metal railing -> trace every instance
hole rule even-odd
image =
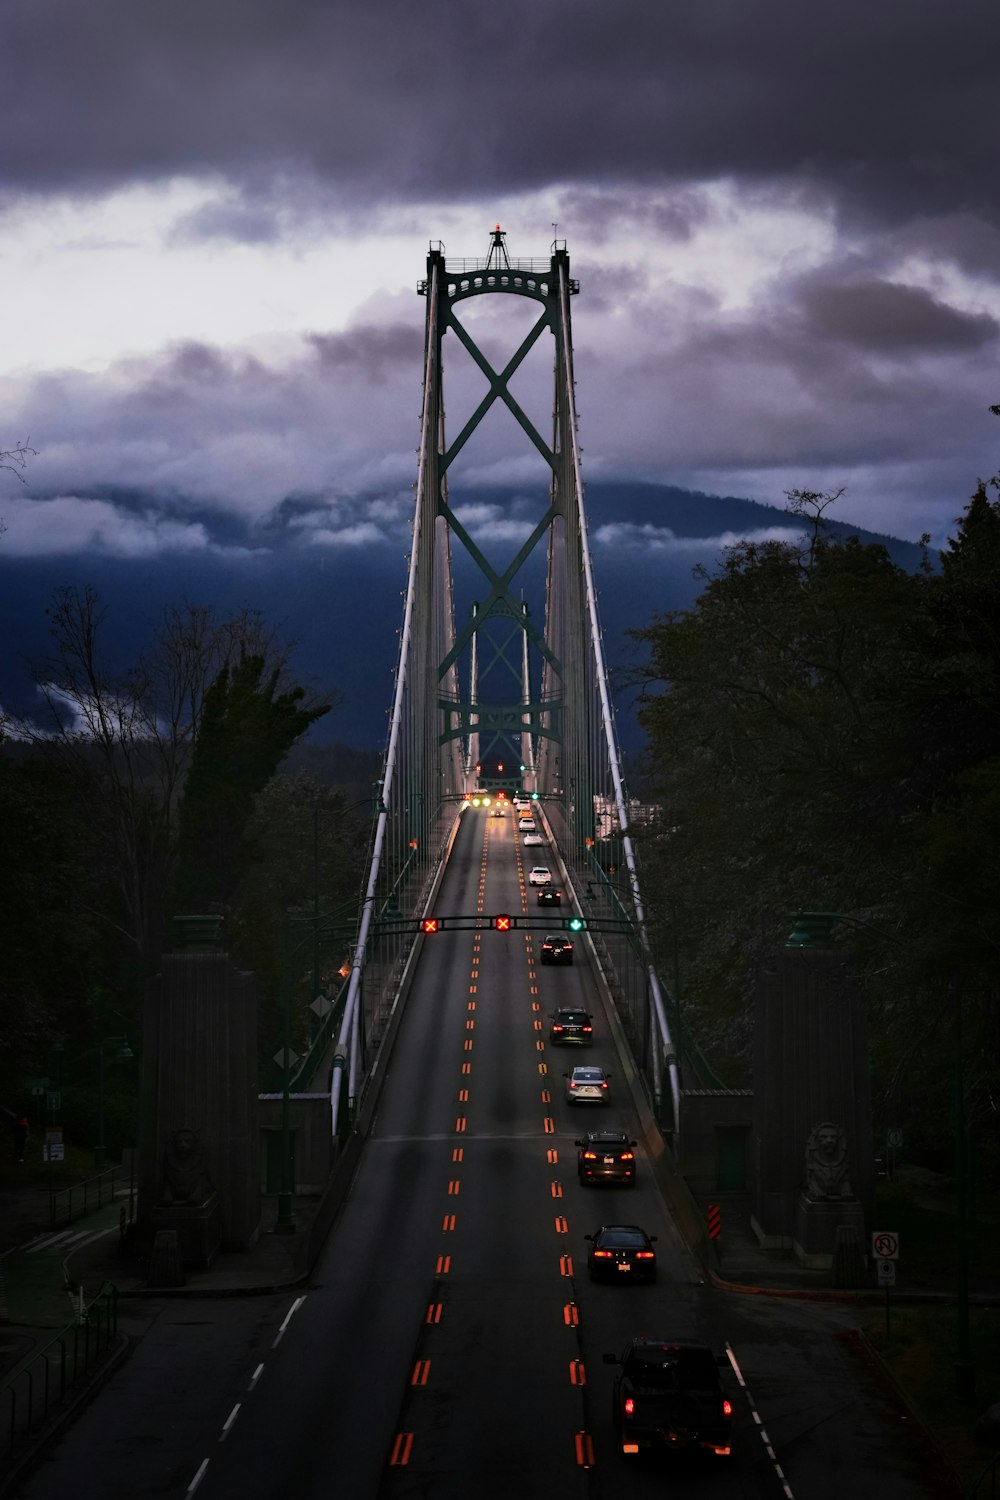
[[[105,1281],[93,1300],[82,1308],[76,1319],[39,1349],[0,1386],[0,1420],[7,1430],[3,1434],[3,1457],[9,1461],[23,1439],[32,1437],[42,1430],[78,1380],[95,1368],[108,1354],[117,1335],[118,1313],[118,1288]]]
[[[116,1166],[64,1189],[51,1189],[49,1195],[49,1224],[51,1231],[66,1226],[110,1202],[116,1197],[127,1193],[132,1197],[135,1191],[135,1180],[134,1169]]]

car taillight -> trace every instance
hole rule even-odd
[[[636,1259],[655,1259],[655,1252],[648,1250],[641,1250],[636,1253]]]
[[[563,1026],[559,1025],[553,1025],[552,1029],[553,1033],[560,1033],[564,1030]]]
[[[582,1154],[584,1160],[589,1161],[597,1160],[596,1153],[589,1151],[584,1151]]]
[[[586,1033],[591,1033],[593,1028],[589,1025],[584,1025],[581,1029]]]
[[[732,1413],[732,1407],[728,1399],[723,1399],[723,1415],[728,1418]]]
[[[597,1249],[593,1252],[594,1258],[612,1258],[612,1252],[604,1249]]]
[[[609,1085],[608,1085],[607,1081],[602,1081],[601,1086],[602,1088],[607,1089]]]
[[[629,1417],[634,1414],[635,1406],[634,1398],[630,1396],[626,1398],[624,1405],[624,1414]]]
[[[620,1161],[630,1161],[634,1160],[634,1154],[630,1151],[623,1151],[620,1155]]]

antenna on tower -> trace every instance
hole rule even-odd
[[[510,269],[510,263],[506,245],[506,232],[497,224],[491,236],[489,253],[486,268],[505,269]]]

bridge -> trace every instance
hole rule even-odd
[[[565,241],[554,240],[548,259],[510,259],[504,231],[497,224],[484,259],[448,259],[443,244],[432,244],[418,292],[425,300],[423,399],[408,575],[387,747],[364,896],[348,984],[335,1013],[337,1029],[330,1088],[332,1129],[341,1131],[364,1095],[375,1040],[382,1034],[423,919],[430,914],[460,819],[473,813],[473,793],[520,789],[529,794],[546,834],[557,880],[586,929],[659,1119],[673,1130],[679,1109],[679,1079],[665,1001],[649,940],[609,683],[586,520],[574,378],[571,306],[578,291]],[[537,518],[509,555],[488,558],[451,479],[501,407],[513,418],[523,449],[512,470],[537,502]],[[486,299],[519,299],[528,315],[527,331],[502,362],[489,358],[470,330],[470,310]],[[513,380],[548,337],[552,339],[551,437],[544,436],[514,393]],[[454,437],[445,428],[445,371],[463,353],[486,387]],[[523,580],[541,576],[544,562],[544,598],[534,602]],[[524,456],[533,459],[536,476],[527,481]]]

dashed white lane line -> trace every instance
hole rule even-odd
[[[280,1326],[271,1347],[276,1348],[288,1327],[292,1317],[305,1301],[305,1295],[296,1298]],[[205,1458],[201,1463],[185,1493],[188,1497],[194,1494],[201,1483],[209,1464],[209,1459]],[[219,1439],[220,1443],[225,1441],[241,1409],[242,1403],[236,1402],[222,1427]],[[248,1392],[253,1391],[264,1371],[265,1365],[262,1361],[254,1371],[248,1386]]]
[[[794,1495],[776,1455],[752,1396],[748,1388],[731,1345],[727,1342],[725,1346],[729,1361],[749,1405],[752,1418],[758,1429],[767,1454],[787,1500],[794,1500]]]
[[[199,1486],[207,1470],[209,1463],[209,1459],[205,1458],[202,1462],[192,1480],[186,1492],[188,1496],[193,1495]]]
[[[271,1347],[275,1349],[285,1333],[294,1314],[306,1299],[303,1296],[296,1299],[279,1328]]]

